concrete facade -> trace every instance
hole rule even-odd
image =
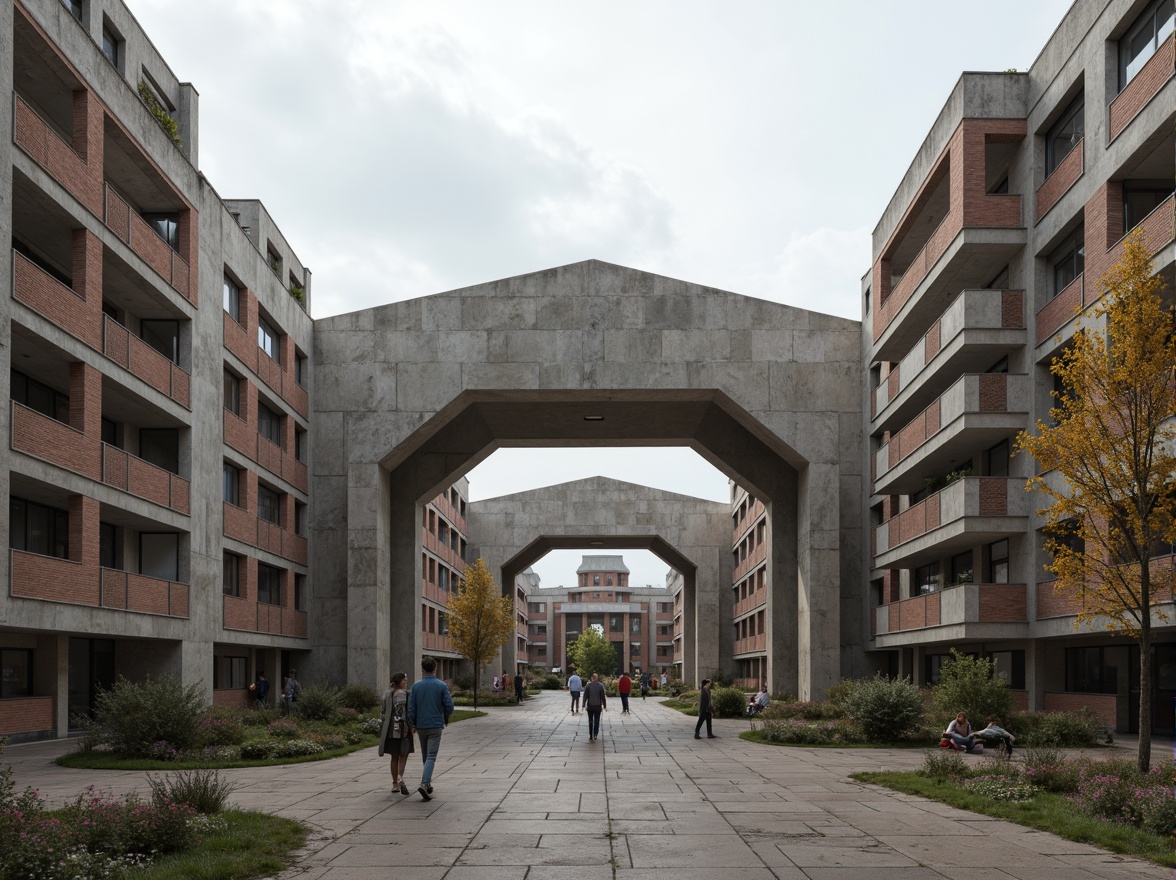
[[[1119,255],[1124,234],[1140,228],[1170,298],[1176,290],[1176,139],[1176,47],[1171,6],[1145,0],[1074,3],[1028,72],[962,74],[873,233],[873,269],[863,284],[863,368],[870,538],[864,566],[871,586],[862,594],[871,620],[870,646],[888,669],[931,685],[951,647],[995,658],[1022,707],[1042,710],[1090,707],[1112,728],[1135,732],[1139,659],[1129,640],[1112,638],[1098,624],[1075,628],[1079,596],[1058,596],[1044,572],[1043,520],[1035,511],[1048,501],[1024,493],[1025,480],[1037,471],[1034,461],[1012,452],[1015,435],[1049,418],[1054,383],[1049,364],[1103,293],[1098,281]],[[1176,733],[1176,628],[1157,629],[1154,731]]]
[[[690,654],[685,660],[686,676],[706,675],[723,667],[730,659],[730,606],[724,601],[725,587],[731,580],[729,506],[603,477],[595,477],[470,504],[470,525],[475,555],[486,560],[499,583],[508,584],[522,571],[553,549],[591,547],[603,550],[648,549],[683,575],[683,596]],[[582,592],[579,587],[563,591],[542,588],[530,591],[530,603],[535,597]],[[612,585],[614,591],[637,594],[620,583]],[[515,658],[508,658],[501,668],[511,668]],[[668,592],[662,601],[674,601]],[[548,640],[554,655],[554,641]]]
[[[856,603],[842,603],[842,587],[859,583],[858,554],[840,552],[860,543],[860,415],[853,379],[857,369],[858,324],[853,322],[593,261],[317,321],[314,355],[320,444],[315,451],[316,538],[318,646],[316,663],[347,669],[350,680],[375,681],[392,665],[409,666],[420,653],[415,616],[420,503],[501,446],[689,445],[770,506],[772,636],[796,647],[771,649],[773,689],[815,696],[840,677],[843,657],[856,651],[862,629]]]

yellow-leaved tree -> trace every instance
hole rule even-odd
[[[1052,424],[1039,420],[1035,435],[1023,432],[1016,443],[1035,458],[1040,472],[1026,487],[1046,494],[1053,503],[1040,512],[1046,518],[1047,550],[1052,559],[1044,568],[1056,577],[1054,589],[1078,602],[1077,625],[1088,624],[1135,638],[1140,648],[1138,765],[1145,772],[1150,765],[1153,694],[1151,673],[1153,626],[1167,619],[1159,606],[1172,601],[1173,568],[1170,556],[1176,536],[1176,342],[1173,332],[1173,312],[1162,300],[1163,281],[1155,275],[1141,234],[1128,236],[1122,256],[1099,282],[1106,294],[1050,368],[1061,384],[1051,414]]]
[[[480,557],[467,569],[463,585],[449,601],[449,638],[455,649],[474,664],[474,708],[477,709],[478,683],[483,666],[493,658],[501,646],[512,638],[515,627],[515,614],[512,599],[501,594],[484,560]]]

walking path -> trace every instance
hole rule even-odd
[[[922,763],[921,750],[834,750],[761,746],[738,739],[746,720],[715,721],[717,739],[693,739],[693,720],[654,701],[632,700],[632,715],[621,716],[618,705],[605,714],[601,740],[588,744],[586,715],[569,715],[566,694],[547,691],[520,707],[492,708],[488,717],[455,724],[443,734],[432,801],[391,794],[388,762],[369,749],[326,762],[227,771],[240,786],[232,797],[237,805],[302,820],[315,829],[310,844],[288,876],[314,880],[369,880],[377,875],[412,880],[709,880],[732,868],[740,880],[931,880],[977,872],[987,880],[1111,880],[1172,877],[1167,869],[932,802],[853,782],[847,775],[862,770],[912,769]],[[11,747],[6,754],[20,786],[33,785],[57,803],[91,785],[118,792],[145,790],[144,773],[68,770],[50,762],[68,746],[56,742]],[[412,756],[407,779],[419,781],[419,755]]]

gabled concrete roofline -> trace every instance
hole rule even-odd
[[[682,500],[714,505],[727,511],[729,504],[725,502],[720,502],[620,480],[614,478],[599,475],[595,476],[484,499],[468,503],[475,506],[489,502],[497,502],[528,497],[534,497],[538,494],[561,494],[569,490],[613,490],[638,492],[648,497]]]

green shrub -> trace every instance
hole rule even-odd
[[[846,719],[818,722],[810,722],[798,719],[771,719],[763,722],[757,728],[762,739],[768,742],[799,745],[808,744],[819,745],[857,742],[859,738],[857,732]]]
[[[1052,713],[1015,713],[1009,720],[1008,729],[1017,737],[1018,745],[1040,747],[1076,748],[1093,746],[1101,739],[1104,728],[1103,722],[1088,709],[1083,709],[1076,712]]]
[[[341,688],[325,683],[317,683],[303,687],[295,704],[299,716],[309,720],[329,720],[334,716],[340,705]]]
[[[273,722],[267,726],[266,732],[270,737],[282,739],[292,739],[299,736],[300,732],[299,726],[295,721],[288,719],[280,719]]]
[[[857,683],[857,680],[851,679],[842,679],[828,689],[827,698],[827,703],[841,714],[844,714],[844,702],[852,692]]]
[[[1015,778],[1003,774],[999,775],[986,775],[965,780],[964,787],[969,791],[992,800],[1010,802],[1026,802],[1032,800],[1036,793],[1034,787],[1030,784],[1019,782]]]
[[[267,760],[276,756],[276,749],[283,743],[273,740],[254,740],[243,744],[240,748],[240,755],[243,760]]]
[[[832,720],[846,716],[844,711],[830,702],[816,701],[807,701],[799,702],[793,701],[782,703],[773,703],[759,716],[763,718],[800,719],[811,721],[822,720]]]
[[[271,723],[280,716],[276,710],[272,708],[264,708],[245,712],[240,715],[240,722],[247,727],[264,727]]]
[[[744,716],[748,698],[742,689],[731,687],[718,687],[713,689],[711,694],[712,710],[715,717],[724,718],[732,718]]]
[[[276,743],[273,752],[273,758],[296,757],[319,754],[327,750],[322,745],[308,740],[291,740],[283,742]]]
[[[353,683],[343,686],[338,692],[338,705],[362,713],[379,705],[380,697],[373,688],[360,684]]]
[[[139,95],[153,116],[172,142],[178,147],[182,147],[182,140],[179,134],[178,125],[158,99],[149,85],[141,79],[138,84],[138,91]]]
[[[457,676],[453,679],[453,684],[457,689],[464,690],[472,690],[474,685],[474,676],[466,673],[465,675]]]
[[[188,771],[179,771],[165,777],[147,777],[154,805],[163,807],[170,803],[186,804],[198,812],[207,815],[219,813],[225,808],[229,796],[238,786],[227,778],[222,778],[217,769],[197,769]]]
[[[944,726],[960,712],[965,712],[975,728],[984,727],[988,716],[993,715],[1000,719],[1007,719],[1012,709],[1012,697],[1003,678],[997,677],[994,660],[961,654],[953,648],[949,659],[941,667],[940,682],[932,688],[932,706],[937,716],[943,720]]]
[[[967,775],[968,769],[961,754],[954,750],[936,748],[925,751],[923,765],[918,772],[922,776],[935,779],[961,779]]]
[[[178,676],[168,674],[157,678],[147,677],[142,683],[134,683],[120,676],[110,689],[98,689],[93,717],[76,719],[86,734],[89,748],[99,744],[109,746],[113,751],[131,756],[148,756],[153,743],[165,742],[177,750],[189,749],[198,744],[199,723],[206,713],[200,684],[183,685]]]
[[[859,681],[845,700],[845,712],[869,742],[893,741],[911,736],[921,726],[923,714],[923,701],[921,692],[909,680],[899,678],[891,679],[880,675],[872,679]]]
[[[347,745],[347,739],[344,735],[333,733],[313,733],[308,736],[308,740],[321,746],[325,750],[329,750],[340,749]]]
[[[1025,752],[1022,773],[1024,780],[1049,792],[1065,794],[1076,791],[1080,777],[1080,763],[1076,761],[1067,761],[1063,753],[1056,747],[1030,747]]]
[[[203,746],[227,746],[240,744],[244,740],[245,734],[244,728],[238,720],[231,716],[209,714],[198,721],[198,743]]]
[[[1148,833],[1160,835],[1170,835],[1176,827],[1176,797],[1171,788],[1157,785],[1135,790],[1123,808],[1123,814],[1126,819]]]

